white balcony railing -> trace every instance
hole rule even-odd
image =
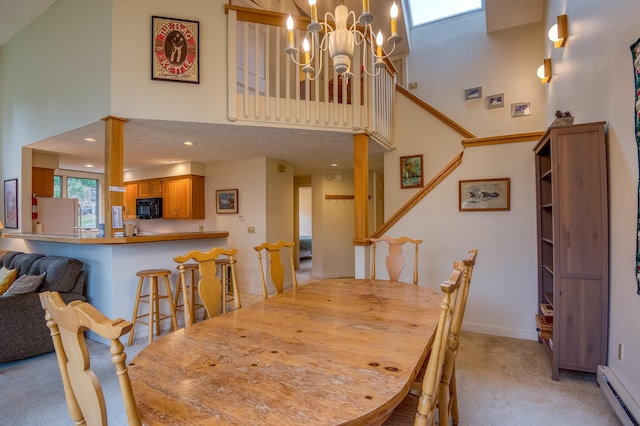
[[[351,66],[354,76],[345,83],[340,75],[334,72],[327,53],[322,51],[322,73],[316,80],[310,81],[284,51],[288,33],[284,26],[286,15],[278,13],[231,6],[227,6],[228,22],[228,114],[229,121],[249,121],[296,127],[300,126],[356,132],[363,131],[387,146],[392,146],[391,131],[396,72],[390,62],[374,78],[361,71],[361,52],[357,48]],[[295,46],[301,46],[305,31],[295,31]],[[317,54],[314,60],[314,69],[320,65],[320,59]],[[366,65],[369,70],[373,69],[372,63]]]

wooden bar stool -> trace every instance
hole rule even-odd
[[[231,264],[236,262],[235,259],[228,259],[216,259],[216,264],[219,268],[220,274],[220,278],[222,285],[222,313],[226,313],[226,303],[236,300],[238,291],[236,281],[232,275],[233,271]]]
[[[139,277],[136,299],[132,319],[133,326],[130,333],[128,344],[130,347],[133,343],[136,323],[147,324],[149,331],[149,343],[153,342],[153,326],[155,323],[156,335],[160,335],[160,321],[166,319],[171,319],[171,331],[178,330],[175,307],[172,299],[172,295],[169,278],[171,271],[167,269],[149,269],[138,271],[135,275]],[[169,305],[170,311],[169,315],[160,313],[160,299],[166,299]],[[158,291],[158,277],[164,277],[166,295],[160,295]],[[138,310],[141,303],[148,303],[148,311],[146,314],[138,315]],[[149,292],[142,295],[144,279],[149,277]],[[148,321],[143,321],[140,319],[148,317]]]
[[[189,303],[188,304],[191,314],[191,318],[197,319],[197,310],[203,310],[203,320],[206,316],[204,304],[195,302],[197,297],[198,282],[195,278],[195,274],[199,269],[199,265],[196,263],[188,263],[184,264],[180,263],[177,267],[179,272],[178,281],[175,292],[174,299],[174,304],[176,311],[180,310],[184,310],[184,295],[183,298],[182,303],[179,303],[181,292],[184,293],[188,294]],[[186,278],[187,271],[189,274],[189,279]],[[182,287],[185,287],[186,291],[182,292]]]

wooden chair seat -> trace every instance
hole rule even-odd
[[[91,369],[89,352],[86,344],[84,332],[89,330],[110,341],[111,362],[115,365],[128,422],[132,426],[141,424],[126,366],[126,354],[119,338],[132,331],[133,324],[122,319],[110,320],[87,302],[73,301],[67,306],[57,292],[40,292],[40,300],[45,313],[45,319],[51,332],[62,380],[68,411],[75,425],[100,425],[107,426],[108,422],[105,399],[98,379]]]

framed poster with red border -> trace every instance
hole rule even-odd
[[[165,80],[199,84],[199,22],[162,17],[152,16],[152,80]]]

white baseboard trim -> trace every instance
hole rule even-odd
[[[624,426],[638,426],[640,419],[640,407],[615,374],[609,367],[600,365],[597,371],[597,380],[601,390],[621,422]]]
[[[497,336],[528,340],[538,340],[538,334],[535,330],[523,330],[491,326],[475,323],[464,322],[462,329],[464,331]]]

